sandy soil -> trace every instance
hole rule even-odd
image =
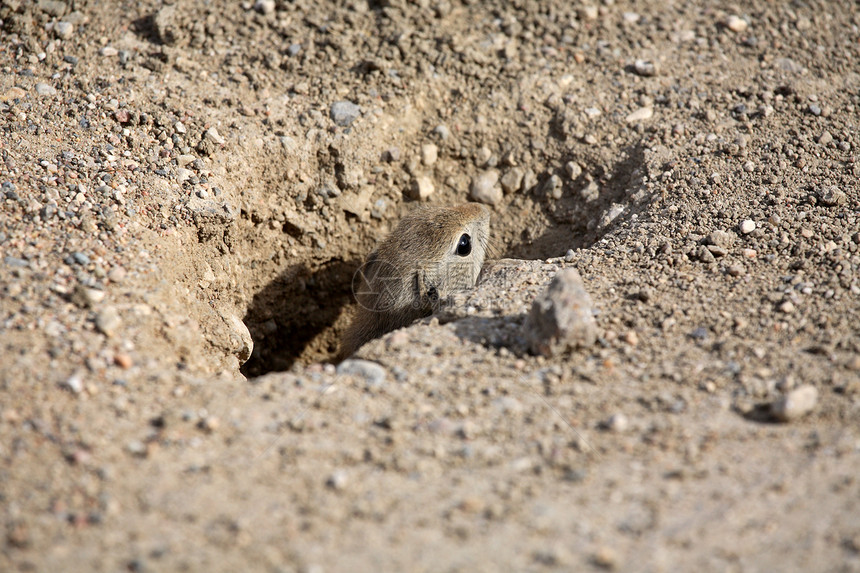
[[[0,571],[236,571],[538,571],[549,570],[860,571],[860,13],[853,2],[712,2],[408,1],[115,2],[1,0],[0,44]],[[441,205],[463,203],[489,171],[494,256],[510,259],[484,280],[461,311],[424,321],[370,343],[339,367],[329,363],[350,313],[352,274],[373,247],[419,199]],[[599,337],[595,346],[548,359],[528,354],[522,331],[531,302],[561,268],[577,268],[594,302]]]

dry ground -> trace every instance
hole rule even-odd
[[[0,484],[0,570],[526,571],[577,570],[859,571],[860,559],[860,15],[855,2],[712,2],[408,1],[115,2],[3,0],[0,4]],[[471,181],[490,170],[504,183],[491,220],[496,256],[517,259],[475,293],[472,309],[453,321],[430,319],[365,346],[350,373],[328,364],[349,313],[351,276],[363,258],[412,205],[415,181],[432,182],[431,204],[469,201]],[[522,322],[533,298],[564,265],[578,268],[595,303],[600,336],[596,346],[552,359],[531,356],[523,349]],[[770,405],[806,385],[818,391],[810,413],[783,424],[774,420]],[[354,117],[333,117],[336,101],[359,106]]]

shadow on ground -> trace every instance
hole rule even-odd
[[[288,370],[306,351],[313,349],[316,355],[332,357],[337,350],[338,334],[334,327],[344,307],[351,302],[351,284],[353,275],[360,261],[332,259],[313,271],[306,264],[293,265],[255,294],[243,320],[250,330],[254,343],[254,352],[242,368],[242,373],[247,377],[256,377],[268,372]]]
[[[648,201],[635,201],[632,196],[638,189],[638,181],[646,171],[644,149],[642,145],[638,144],[625,149],[621,159],[609,172],[598,167],[596,172],[589,173],[594,183],[584,174],[572,181],[562,167],[571,159],[561,160],[557,174],[563,183],[562,197],[558,199],[545,197],[540,200],[540,206],[550,224],[542,234],[533,237],[533,230],[522,229],[520,240],[506,247],[503,256],[512,258],[537,259],[560,256],[570,249],[578,249],[590,247],[608,233],[647,208]],[[538,183],[535,192],[539,196],[546,195],[547,178]],[[578,161],[583,162],[584,158],[580,157]]]

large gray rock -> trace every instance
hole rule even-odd
[[[524,326],[526,338],[532,352],[546,356],[550,356],[578,348],[591,346],[595,342],[597,335],[597,328],[593,313],[593,303],[583,284],[579,274],[575,269],[569,268],[558,272],[546,290],[536,298]]]

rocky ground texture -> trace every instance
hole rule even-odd
[[[441,0],[196,2],[48,0],[0,0],[0,570],[537,571],[589,570],[860,571],[860,15],[854,2],[603,2]],[[366,345],[351,361],[330,364],[351,308],[351,277],[363,258],[415,203],[456,204],[470,199],[491,205],[495,263],[458,306]],[[529,309],[559,270],[576,268],[595,312],[584,344],[538,356]]]

